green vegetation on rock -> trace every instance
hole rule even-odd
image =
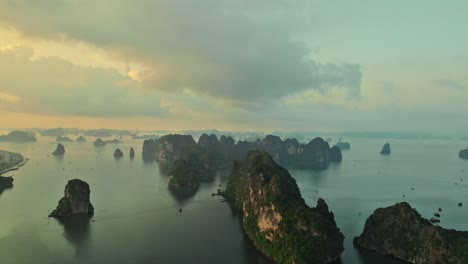
[[[343,243],[344,237],[336,225],[333,215],[329,210],[324,200],[320,199],[316,208],[309,208],[301,196],[298,186],[287,170],[276,164],[270,155],[263,151],[250,151],[243,163],[235,163],[223,195],[237,208],[242,210],[244,230],[261,252],[278,263],[327,263],[338,259],[343,251]]]

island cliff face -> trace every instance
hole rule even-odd
[[[342,160],[342,155],[341,150],[338,146],[334,145],[330,150],[330,160],[333,162],[341,162]]]
[[[69,181],[65,187],[64,197],[60,199],[59,203],[56,209],[52,211],[48,216],[57,218],[75,215],[91,215],[94,213],[94,209],[90,201],[90,190],[89,185],[85,182],[78,179],[74,179]]]
[[[464,159],[468,159],[468,147],[467,149],[461,150],[460,149],[459,156],[459,157]]]
[[[385,143],[385,144],[382,149],[380,153],[382,155],[389,155],[391,154],[391,150],[390,145],[389,143]]]
[[[162,169],[169,169],[173,162],[179,159],[185,159],[188,155],[192,154],[197,151],[197,144],[194,140],[192,136],[188,135],[171,134],[160,137],[157,143],[157,158]]]
[[[149,140],[144,140],[142,150],[142,157],[144,161],[152,161],[156,160],[157,156],[157,140],[153,139],[147,139]]]
[[[383,255],[391,256],[412,263],[468,263],[468,232],[464,232],[446,229],[433,225],[427,220],[421,217],[421,215],[406,202],[402,202],[386,208],[378,208],[367,220],[362,234],[354,239],[355,245],[375,251]]]
[[[242,211],[243,227],[246,233],[253,241],[256,247],[267,256],[278,263],[327,263],[338,259],[343,251],[343,243],[344,237],[336,225],[333,214],[329,210],[324,200],[319,200],[316,208],[311,208],[306,205],[301,195],[296,182],[285,169],[278,165],[268,153],[263,151],[252,151],[247,154],[244,163],[236,163],[229,177],[226,189],[223,194],[234,206]]]
[[[56,148],[56,149],[52,154],[52,155],[57,156],[63,156],[65,154],[65,150],[64,146],[60,143],[59,143]]]

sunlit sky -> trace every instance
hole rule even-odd
[[[332,131],[468,132],[468,1],[392,0],[297,0],[293,1],[185,0],[99,0],[1,0],[0,5],[0,111],[2,128],[60,127],[181,130],[211,128],[238,131]]]

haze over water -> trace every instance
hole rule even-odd
[[[123,139],[125,143],[97,148],[93,147],[91,136],[86,143],[65,143],[66,154],[62,159],[50,155],[56,145],[52,137],[41,137],[37,143],[22,144],[0,143],[0,149],[19,152],[30,159],[25,166],[6,175],[14,175],[14,187],[0,194],[0,206],[2,213],[0,220],[0,263],[269,263],[252,245],[243,234],[240,216],[235,214],[226,203],[222,203],[217,196],[210,196],[220,188],[225,188],[228,172],[219,173],[211,182],[203,182],[195,195],[185,200],[173,196],[167,189],[167,177],[160,173],[156,162],[143,162],[141,158],[142,140]],[[367,252],[360,253],[352,246],[352,238],[361,233],[366,218],[378,207],[388,206],[400,201],[407,201],[420,212],[423,217],[430,218],[437,208],[442,207],[440,226],[468,231],[468,212],[465,207],[457,207],[458,202],[467,203],[468,163],[456,155],[463,142],[452,140],[388,140],[392,146],[392,155],[387,157],[378,154],[385,140],[379,139],[350,139],[351,151],[343,151],[343,162],[322,171],[289,171],[296,180],[303,196],[309,206],[315,206],[318,197],[324,198],[334,215],[338,226],[346,237],[342,263],[399,263],[393,260]],[[66,182],[75,177],[89,182],[91,190],[91,201],[95,208],[95,215],[90,218],[75,217],[61,222],[46,217],[50,210],[54,209],[62,196]],[[125,156],[117,161],[112,155],[116,147],[122,149]],[[136,156],[134,160],[129,159],[128,152],[130,147],[135,148]]]

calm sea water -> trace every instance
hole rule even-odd
[[[172,195],[167,189],[167,177],[161,174],[156,163],[144,163],[141,159],[142,140],[124,139],[126,143],[98,148],[93,147],[91,137],[84,143],[64,143],[67,152],[62,159],[49,155],[57,147],[52,137],[41,137],[37,143],[25,144],[0,143],[0,149],[19,152],[30,159],[25,167],[5,175],[14,175],[14,187],[0,194],[0,263],[270,263],[257,252],[243,233],[239,216],[234,214],[226,203],[221,203],[218,197],[211,196],[219,187],[224,188],[228,173],[221,173],[211,181],[202,183],[198,192],[192,197],[181,199]],[[372,253],[357,251],[352,244],[352,238],[361,232],[366,218],[378,207],[388,206],[400,201],[407,201],[425,217],[430,218],[437,208],[442,207],[441,226],[468,231],[468,161],[457,158],[458,150],[467,146],[466,142],[445,140],[389,140],[392,146],[392,156],[386,157],[378,154],[385,140],[369,139],[349,139],[352,150],[343,152],[344,161],[340,164],[331,166],[325,171],[289,171],[296,180],[306,202],[313,207],[319,197],[324,198],[334,213],[338,225],[346,237],[342,263],[399,263]],[[68,180],[78,177],[91,185],[91,200],[95,208],[95,214],[92,218],[74,217],[63,222],[46,217],[63,195],[64,187]],[[117,160],[112,157],[117,146],[125,152],[124,158]],[[134,147],[137,154],[134,160],[130,160],[128,154],[130,147]],[[464,202],[464,207],[457,207],[458,202]]]

